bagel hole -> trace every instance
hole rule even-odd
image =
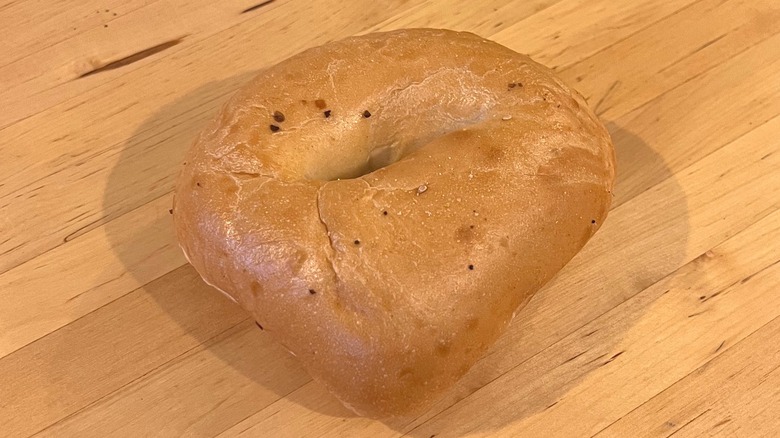
[[[393,138],[382,143],[369,141],[369,145],[379,145],[370,148],[364,162],[344,163],[340,160],[335,160],[331,157],[330,162],[343,164],[342,168],[337,169],[336,165],[324,166],[308,173],[310,179],[330,181],[344,179],[352,179],[361,177],[398,162],[435,140],[445,136],[452,135],[458,136],[452,140],[463,141],[463,137],[474,135],[465,128],[479,122],[484,114],[480,114],[471,118],[464,118],[459,120],[452,126],[445,129],[438,129],[415,138],[400,138],[392,132],[388,133],[383,131],[384,135],[373,134],[373,139],[382,138],[386,139]],[[492,152],[492,157],[497,160],[501,158],[501,151],[497,149]],[[419,193],[425,192],[424,188]]]
[[[366,170],[363,174],[367,174],[379,169],[386,167],[398,161],[401,157],[400,151],[396,144],[392,144],[378,147],[372,150],[369,154]]]
[[[402,159],[405,152],[409,152],[395,143],[377,147],[371,150],[365,163],[337,173],[323,172],[325,175],[310,176],[310,178],[330,181],[344,179],[349,179],[358,178],[390,165]]]

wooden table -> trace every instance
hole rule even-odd
[[[0,381],[0,436],[102,437],[109,436],[414,437],[477,436],[550,437],[780,436],[780,4],[775,0],[457,0],[319,1],[285,0],[153,0],[61,1],[0,1]],[[530,303],[490,352],[435,408],[418,418],[380,422],[354,417],[307,376],[296,361],[255,326],[246,313],[203,283],[181,255],[171,230],[171,191],[183,154],[197,131],[227,97],[258,70],[310,46],[368,31],[423,26],[470,30],[525,53],[550,66],[586,97],[612,132],[620,163],[615,202],[607,223],[579,255]]]

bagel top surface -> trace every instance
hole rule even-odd
[[[469,33],[427,29],[411,29],[349,38],[308,50],[267,69],[236,93],[202,132],[188,154],[175,191],[174,219],[178,238],[187,257],[204,279],[244,306],[262,326],[300,359],[308,372],[355,412],[376,417],[395,416],[425,407],[469,369],[504,330],[516,311],[574,256],[600,226],[608,213],[614,176],[614,154],[609,135],[580,95],[568,88],[550,70],[509,49]]]

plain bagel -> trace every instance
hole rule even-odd
[[[608,134],[581,96],[566,86],[548,69],[502,46],[469,33],[427,29],[414,29],[358,36],[310,49],[265,70],[232,97],[201,134],[189,152],[176,188],[174,211],[176,231],[185,254],[204,279],[245,307],[265,330],[298,357],[310,374],[353,411],[375,417],[395,416],[424,408],[461,377],[502,333],[517,310],[576,254],[605,220],[612,196],[615,154]]]

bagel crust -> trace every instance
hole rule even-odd
[[[189,152],[177,185],[174,204],[175,229],[184,253],[204,280],[230,296],[252,314],[262,328],[300,359],[307,371],[358,414],[381,418],[408,414],[429,406],[485,353],[507,326],[516,312],[581,249],[607,217],[615,174],[615,157],[609,134],[579,94],[562,83],[552,71],[503,46],[468,33],[429,29],[410,29],[348,38],[305,51],[265,70],[233,96],[199,136]]]

